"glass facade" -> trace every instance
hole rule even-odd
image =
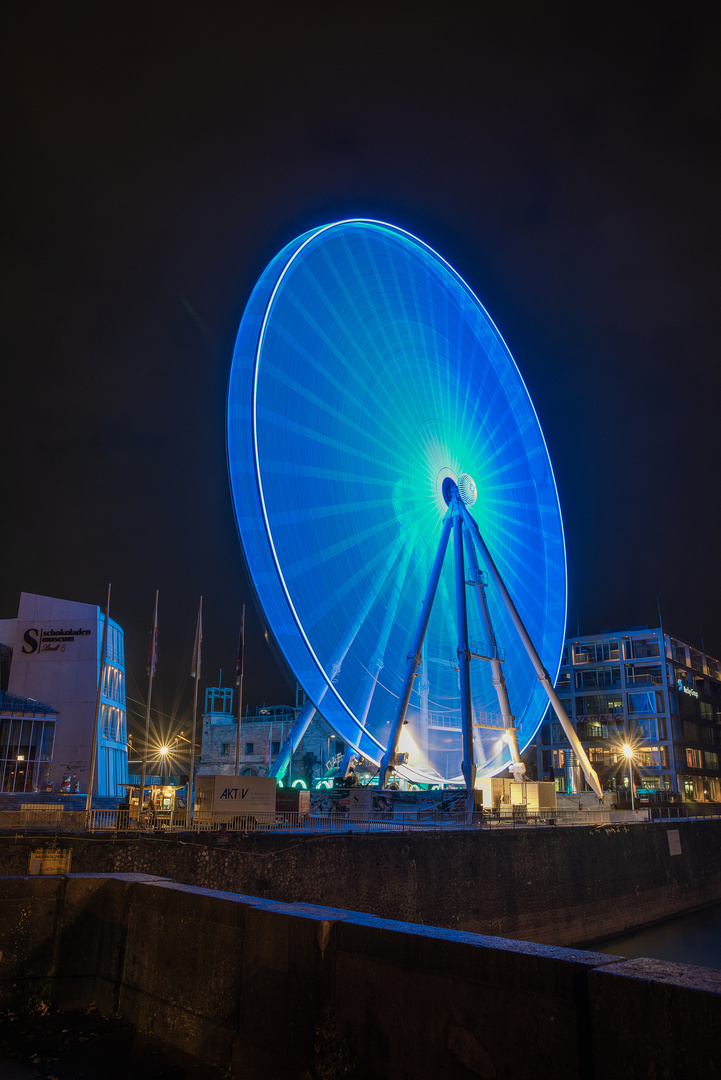
[[[56,717],[51,707],[6,693],[0,693],[0,789],[4,792],[33,792],[41,789],[45,773],[52,759],[56,727]]]
[[[557,685],[559,697],[605,789],[625,797],[628,790],[628,762],[622,748],[625,742],[633,746],[634,785],[640,797],[720,801],[721,789],[718,747],[721,733],[721,663],[658,629],[643,628],[568,640]],[[559,792],[579,792],[586,787],[579,765],[556,718],[546,716],[537,748],[538,778],[554,779]]]

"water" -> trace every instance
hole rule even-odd
[[[607,940],[600,945],[592,945],[593,951],[615,954],[631,959],[642,957],[696,965],[710,968],[721,969],[721,903],[710,907],[675,917],[657,925]]]

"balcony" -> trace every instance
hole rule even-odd
[[[663,677],[662,673],[641,672],[631,673],[626,675],[626,681],[627,685],[662,685],[663,681]]]

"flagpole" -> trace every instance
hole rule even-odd
[[[151,702],[153,678],[157,662],[157,626],[158,604],[158,591],[156,589],[154,610],[153,625],[148,662],[148,672],[149,680],[146,713],[145,736],[141,774],[138,811],[138,823],[142,823],[143,817],[144,791],[147,766]]]
[[[202,595],[199,605],[194,654],[191,676],[195,679],[192,731],[189,768],[188,789],[186,805],[186,822],[188,827],[192,827],[193,809],[193,798],[195,751],[196,739],[198,691],[200,677],[202,633]]]
[[[95,777],[98,742],[98,733],[101,704],[102,685],[105,668],[106,646],[111,590],[110,582],[108,588],[100,658],[100,668],[96,701],[94,725],[89,771],[88,788],[86,800],[86,814],[90,813],[92,806],[92,795]]]
[[[236,738],[235,763],[235,770],[234,775],[237,776],[239,772],[240,742],[241,735],[242,707],[243,670],[244,658],[244,634],[245,612],[245,604],[243,604],[239,648],[236,684],[239,688],[238,693],[238,718]]]
[[[268,769],[268,774],[270,777],[270,770],[272,763],[272,744],[273,722],[272,716],[271,716],[266,757],[266,765]]]

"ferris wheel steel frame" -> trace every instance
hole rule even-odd
[[[529,742],[542,717],[540,701],[549,698],[595,792],[599,783],[553,689],[553,681],[530,637],[539,635],[546,664],[557,670],[565,629],[565,549],[558,497],[545,441],[523,380],[497,328],[463,279],[430,247],[398,227],[359,218],[323,226],[292,241],[269,264],[252,292],[238,334],[228,394],[228,461],[235,511],[247,566],[270,629],[308,698],[270,772],[281,777],[317,709],[322,712],[347,744],[343,770],[353,752],[376,761],[384,784],[394,768],[411,780],[431,775],[455,783],[453,732],[463,739],[459,781],[472,788],[479,760],[486,776],[500,772],[507,753],[514,776],[522,775],[518,734]],[[412,729],[422,741],[428,770],[407,764],[397,748],[413,699]],[[486,542],[490,543],[514,592],[521,592],[523,619]],[[471,676],[471,661],[477,658],[491,675]],[[452,534],[455,571],[443,570]],[[498,702],[500,724],[487,716],[492,696]],[[479,497],[479,521],[468,511]],[[504,731],[503,741],[482,731]]]

